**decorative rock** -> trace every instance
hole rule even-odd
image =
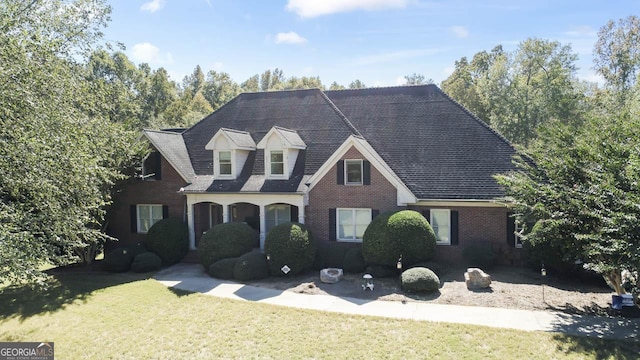
[[[336,283],[340,281],[342,279],[343,275],[343,270],[338,268],[325,268],[320,271],[320,278],[321,282],[326,283]]]
[[[468,268],[464,275],[466,284],[468,289],[482,289],[490,287],[491,283],[491,277],[482,270],[478,268]]]

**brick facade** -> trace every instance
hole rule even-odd
[[[146,234],[140,234],[132,231],[131,225],[132,221],[131,212],[131,205],[144,204],[161,204],[168,207],[168,217],[184,220],[186,197],[178,193],[180,188],[186,185],[184,180],[166,160],[167,159],[161,158],[161,180],[144,180],[136,179],[125,187],[115,198],[113,208],[110,212],[107,234],[120,240],[118,244],[108,244],[110,248],[132,244],[146,240]]]
[[[313,188],[309,193],[309,205],[305,208],[306,218],[306,223],[318,241],[329,241],[329,210],[337,208],[366,208],[375,209],[381,212],[398,209],[396,188],[372,165],[370,174],[371,185],[337,185],[337,163]],[[353,159],[365,159],[363,155],[352,146],[340,160]]]

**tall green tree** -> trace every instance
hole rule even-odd
[[[348,84],[348,88],[351,89],[357,89],[366,88],[367,86],[361,80],[357,79]]]
[[[102,231],[105,225],[105,216],[115,184],[123,180],[136,162],[137,154],[132,144],[138,134],[128,130],[121,124],[99,116],[94,96],[88,96],[90,90],[102,91],[88,82],[88,67],[83,64],[96,47],[109,18],[110,8],[100,0],[52,1],[17,1],[5,0],[0,7],[0,153],[0,279],[14,283],[43,279],[37,267],[44,262],[59,264],[80,260],[89,261],[95,257],[95,252],[108,237]]]
[[[201,65],[197,65],[192,74],[185,76],[182,83],[183,90],[190,90],[190,95],[194,96],[203,90],[206,79],[205,80],[205,75],[200,66]]]
[[[216,110],[239,94],[241,90],[240,86],[235,82],[233,80],[228,73],[222,72],[216,72],[214,69],[208,72],[202,92],[203,96],[209,103],[214,110]]]
[[[406,80],[405,85],[419,85],[432,84],[434,83],[432,79],[426,79],[424,75],[415,73],[414,73],[404,76],[405,80]]]

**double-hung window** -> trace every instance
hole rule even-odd
[[[345,185],[363,185],[363,160],[345,160]]]
[[[218,154],[218,170],[219,175],[224,176],[231,176],[232,174],[232,168],[231,151],[219,151]]]
[[[517,248],[521,248],[523,247],[522,238],[522,233],[523,229],[522,225],[519,221],[515,220],[515,242],[514,246]]]
[[[439,245],[451,245],[451,237],[450,210],[446,209],[431,209],[430,214],[430,224],[434,231],[436,238],[436,243]]]
[[[163,218],[163,209],[162,205],[137,205],[137,229],[138,233],[147,233],[151,226]]]
[[[282,150],[272,150],[269,157],[270,163],[270,174],[273,176],[284,176],[284,158]]]
[[[266,219],[265,224],[266,230],[265,228],[266,234],[274,227],[280,224],[290,222],[291,220],[291,206],[286,204],[273,204],[265,207],[265,211]]]
[[[337,229],[336,233],[339,241],[361,242],[365,231],[371,220],[371,209],[359,209],[355,208],[351,209],[346,209],[337,209],[336,216],[337,216],[336,223]]]

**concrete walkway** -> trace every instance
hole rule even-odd
[[[509,309],[435,304],[420,302],[403,302],[371,300],[325,295],[310,295],[246,285],[212,278],[202,270],[201,265],[180,263],[156,273],[155,279],[168,287],[225,298],[291,307],[350,314],[437,322],[458,323],[530,331],[546,331],[601,338],[640,339],[640,321],[636,319],[613,318],[584,315],[572,315],[559,312]]]

